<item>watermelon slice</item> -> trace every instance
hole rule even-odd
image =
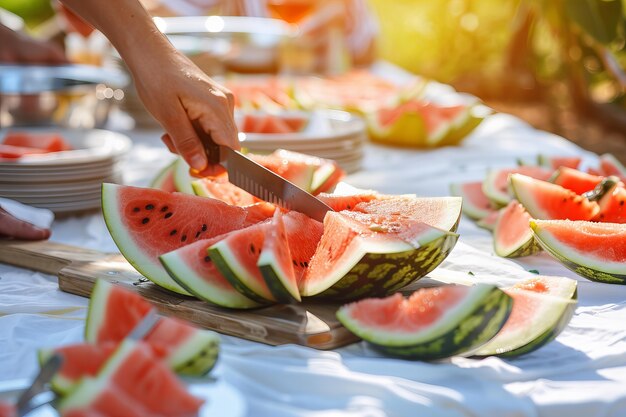
[[[549,220],[553,219],[588,220],[592,219],[599,211],[598,203],[590,201],[585,197],[577,194],[558,185],[545,181],[537,180],[527,176],[519,174],[512,174],[510,178],[511,187],[517,199],[524,207],[533,218]]]
[[[102,205],[104,218],[111,236],[126,259],[144,276],[160,286],[175,292],[188,295],[186,291],[171,279],[158,260],[158,256],[174,250],[198,240],[210,238],[243,227],[247,212],[240,207],[230,206],[220,201],[177,193],[169,193],[159,190],[116,185],[104,183],[102,187]]]
[[[322,193],[316,196],[317,198],[325,203],[335,211],[350,210],[354,208],[358,203],[367,202],[384,197],[384,196],[373,191],[367,191],[347,196]]]
[[[457,286],[447,286],[422,289],[414,293],[407,299],[398,293],[383,299],[366,299],[341,307],[336,316],[346,328],[369,343],[375,348],[386,354],[409,359],[432,360],[447,358],[456,355],[469,355],[496,335],[504,325],[511,311],[513,302],[510,297],[493,285],[479,284],[471,287]]]
[[[316,250],[324,231],[324,227],[322,223],[312,219],[300,213],[291,211],[285,214],[283,218],[285,229],[291,256],[291,261],[297,281],[300,282]]]
[[[266,234],[261,253],[257,261],[257,265],[273,296],[280,302],[288,302],[294,299],[301,302],[301,299],[298,288],[298,284],[292,261],[292,257],[288,238],[282,214],[280,210],[276,210],[273,218],[269,225],[269,229]]]
[[[45,349],[38,351],[39,362],[42,366],[53,354],[59,354],[62,358],[62,365],[51,381],[51,387],[58,394],[65,395],[73,391],[82,378],[96,376],[105,363],[117,348],[118,344],[113,342],[106,342],[101,344],[81,343],[54,349]]]
[[[626,223],[626,190],[618,180],[617,182],[617,177],[606,177],[607,186],[606,191],[602,191],[602,194],[600,198],[597,202],[600,208],[599,212],[593,220],[596,221],[611,223]]]
[[[225,234],[211,239],[201,240],[160,256],[160,260],[172,278],[190,293],[201,299],[222,307],[241,309],[247,309],[259,307],[263,304],[248,298],[235,289],[231,283],[224,277],[208,254],[208,248],[221,240],[229,234]]]
[[[244,227],[259,223],[268,219],[272,217],[276,209],[276,206],[270,203],[264,202],[259,202],[257,203],[243,207],[246,214],[246,217],[244,223]]]
[[[510,288],[504,290],[513,300],[513,308],[510,316],[505,325],[496,336],[476,352],[476,356],[489,356],[494,355],[506,357],[516,356],[534,351],[545,345],[557,337],[568,324],[574,313],[577,303],[577,282],[571,279],[559,277],[538,276],[517,284]]]
[[[602,171],[604,176],[608,176],[613,175],[618,177],[622,179],[626,179],[626,168],[616,157],[611,154],[607,153],[600,156],[600,167]]]
[[[208,249],[208,254],[219,270],[234,287],[247,297],[261,303],[275,302],[276,300],[257,265],[258,260],[264,244],[265,236],[270,230],[268,221],[239,230],[233,231]]]
[[[462,212],[468,217],[475,220],[479,220],[485,218],[495,211],[490,201],[484,193],[482,187],[483,184],[480,180],[475,182],[461,183],[454,183],[450,185],[452,195],[462,197],[463,199]]]
[[[40,133],[17,131],[12,132],[8,132],[3,139],[2,144],[6,145],[19,147],[39,149],[47,153],[71,150],[72,148],[59,134],[53,133]]]
[[[153,188],[168,192],[173,192],[177,191],[176,186],[174,180],[174,169],[176,164],[176,160],[171,163],[162,169],[152,181],[149,186]]]
[[[556,170],[562,167],[577,170],[582,160],[580,157],[572,156],[573,157],[561,156],[550,156],[539,154],[537,157],[537,165],[550,169]]]
[[[231,205],[240,206],[246,206],[254,204],[260,200],[242,189],[228,182],[226,178],[221,177],[220,179],[206,178],[196,180],[191,183],[194,193],[199,196],[207,197],[219,200]]]
[[[21,147],[12,145],[0,144],[0,158],[11,159],[17,159],[27,155],[45,154],[47,152],[41,149],[35,148],[25,147]]]
[[[314,170],[309,189],[304,189],[314,194],[332,191],[345,175],[345,171],[343,171],[335,161],[304,154],[283,149],[278,149],[271,154],[271,156],[282,160],[299,164],[303,163]]]
[[[554,174],[549,181],[553,183],[575,192],[577,194],[581,195],[592,190],[602,181],[603,177],[586,173],[578,170],[566,167],[560,167]]]
[[[177,191],[182,193],[194,195],[194,190],[191,184],[192,184],[193,178],[190,174],[190,167],[183,158],[177,158],[174,164],[173,173],[173,179],[176,190]]]
[[[530,224],[537,239],[543,248],[568,268],[580,275],[594,281],[610,283],[626,284],[626,224],[604,223],[560,220],[548,221],[533,220]]]
[[[65,417],[94,416],[114,416],[137,417],[151,416],[174,417],[186,417],[197,415],[203,401],[189,394],[184,386],[168,368],[154,353],[153,349],[143,343],[124,341],[95,378],[85,378],[71,394],[61,400],[58,405],[59,412]]]
[[[180,320],[165,317],[161,319],[155,327],[143,340],[154,349],[156,355],[164,361],[172,369],[178,373],[189,375],[204,375],[212,369],[216,362],[219,349],[219,338],[216,333],[210,331],[197,329]],[[137,294],[99,279],[94,287],[91,297],[85,329],[85,340],[90,343],[101,345],[109,343],[119,343],[129,334],[136,325],[152,308],[150,304]]]
[[[493,212],[486,217],[476,222],[476,225],[484,229],[488,230],[492,232],[495,230],[496,224],[500,214],[501,209]]]
[[[546,169],[541,167],[529,166],[522,166],[517,168],[496,170],[490,171],[483,182],[483,192],[495,207],[499,207],[506,206],[513,197],[509,190],[509,177],[513,174],[522,174],[529,177],[542,180],[547,180],[552,176],[552,171]]]
[[[311,189],[314,174],[317,168],[302,161],[293,160],[278,154],[263,155],[253,154],[248,154],[247,156],[254,161],[277,174],[301,188],[307,191]]]
[[[502,257],[508,257],[512,258],[532,255],[540,250],[540,246],[535,242],[532,231],[529,225],[531,217],[521,204],[513,199],[508,206],[500,211],[499,216],[494,229],[494,249],[496,254]]]

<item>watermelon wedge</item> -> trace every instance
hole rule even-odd
[[[532,255],[542,248],[536,243],[528,222],[532,219],[524,207],[515,200],[512,200],[508,206],[500,211],[494,230],[494,251],[498,256],[512,258]]]
[[[189,394],[184,386],[165,364],[161,362],[150,347],[143,343],[124,341],[95,378],[85,378],[73,392],[59,402],[58,409],[63,417],[98,416],[114,416],[137,417],[153,416],[172,417],[186,417],[197,415],[203,401]]]
[[[174,180],[174,171],[176,163],[176,160],[171,163],[162,169],[152,181],[148,187],[153,188],[168,192],[173,192],[177,191],[177,189]]]
[[[617,177],[608,177],[605,179],[606,185],[606,189],[601,191],[601,197],[597,202],[600,208],[599,212],[593,220],[596,221],[611,223],[626,223],[626,189],[623,187],[621,182],[617,181]]]
[[[345,171],[343,171],[335,161],[304,154],[283,149],[278,149],[269,156],[291,163],[304,164],[313,169],[313,176],[309,188],[304,189],[313,194],[317,194],[323,192],[331,192],[345,175]]]
[[[177,191],[182,193],[194,195],[195,194],[192,185],[193,178],[190,174],[190,167],[183,158],[177,158],[174,164],[173,173],[173,179],[176,190]]]
[[[608,153],[600,156],[600,167],[604,175],[607,176],[613,175],[618,177],[622,179],[626,179],[626,167],[613,155]]]
[[[598,214],[599,208],[596,202],[589,201],[586,197],[577,194],[558,185],[545,181],[537,180],[527,176],[519,174],[512,174],[510,178],[511,187],[517,199],[524,207],[533,218],[545,220],[558,219],[581,220],[589,220]]]
[[[8,132],[3,139],[2,144],[12,146],[39,149],[46,153],[53,152],[57,152],[71,150],[72,148],[59,134],[53,133],[40,133],[20,131],[15,131],[11,132]]]
[[[204,375],[212,369],[216,362],[219,349],[219,338],[216,333],[210,331],[197,329],[180,320],[165,317],[161,319],[152,331],[143,340],[154,349],[156,355],[160,358],[172,369],[178,373],[190,375]],[[150,304],[137,294],[99,279],[94,287],[91,297],[85,329],[85,340],[90,343],[101,345],[109,343],[120,343],[132,330],[135,326],[148,312],[152,308]]]
[[[199,298],[219,306],[228,308],[245,309],[255,308],[265,305],[247,297],[236,290],[230,282],[224,277],[208,254],[208,248],[221,240],[229,234],[225,234],[209,239],[201,240],[160,256],[160,260],[172,278],[190,293]]]
[[[479,220],[485,218],[495,211],[489,199],[484,193],[482,187],[483,184],[480,180],[475,182],[463,183],[454,183],[450,185],[451,193],[452,195],[462,197],[463,199],[462,212],[468,217],[475,220]]]
[[[275,154],[266,155],[248,154],[247,156],[254,161],[277,174],[301,188],[307,191],[311,189],[314,174],[317,167],[310,165],[303,161],[289,159],[283,155]]]
[[[276,210],[273,218],[269,225],[269,229],[265,235],[265,239],[257,262],[257,266],[266,282],[269,289],[273,296],[280,302],[288,302],[292,300],[301,301],[296,274],[294,268],[289,242],[282,214],[280,210]]]
[[[513,197],[509,190],[509,177],[513,174],[521,174],[533,178],[543,180],[547,180],[552,176],[552,171],[541,167],[529,166],[522,166],[515,168],[509,169],[493,170],[489,172],[483,182],[483,192],[495,207],[502,207],[507,205]]]
[[[347,196],[323,193],[317,195],[316,197],[330,207],[335,211],[350,210],[354,208],[358,203],[367,202],[384,197],[384,196],[373,191],[367,191]]]
[[[567,267],[576,273],[593,281],[608,283],[626,284],[626,224],[602,223],[561,220],[548,221],[532,220],[530,225],[538,241],[543,247],[548,252]]]
[[[513,303],[510,297],[493,285],[479,284],[471,287],[459,286],[447,286],[422,289],[414,293],[407,299],[398,293],[383,299],[366,299],[341,307],[337,313],[337,317],[346,328],[369,343],[378,350],[389,355],[408,359],[433,360],[446,358],[456,355],[469,355],[496,335],[504,325],[511,311]]]
[[[170,193],[159,190],[109,184],[102,185],[102,205],[104,218],[111,236],[126,259],[144,276],[163,288],[185,295],[190,295],[168,275],[158,259],[159,255],[169,252],[198,240],[210,238],[234,230],[242,228],[247,214],[243,208],[228,205],[220,201],[177,193]]]
[[[576,193],[577,194],[581,195],[592,190],[602,181],[603,177],[586,173],[578,170],[566,167],[560,167],[550,179],[550,182],[559,185]]]
[[[572,156],[573,157],[561,156],[548,156],[540,153],[537,157],[537,164],[540,166],[555,170],[562,167],[577,170],[582,160],[580,157]]]
[[[0,158],[9,159],[17,159],[22,157],[26,155],[32,155],[43,154],[48,153],[42,149],[36,148],[24,147],[16,146],[12,145],[0,144]]]
[[[230,205],[241,206],[246,206],[254,204],[260,201],[260,200],[249,193],[227,181],[223,176],[218,179],[206,178],[192,181],[191,185],[195,194],[199,196],[208,197],[222,201]]]
[[[489,356],[494,355],[506,357],[511,357],[532,352],[547,344],[559,335],[563,329],[567,326],[573,315],[577,304],[577,282],[571,279],[559,277],[538,276],[517,284],[510,288],[504,290],[513,300],[513,308],[510,316],[505,325],[496,336],[476,352],[476,356]]]
[[[500,214],[501,209],[493,212],[486,217],[477,221],[476,225],[484,229],[488,230],[492,232],[495,230],[496,224]]]

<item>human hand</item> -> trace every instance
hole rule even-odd
[[[8,28],[0,24],[0,45],[3,45],[0,49],[0,62],[22,64],[61,64],[68,62],[61,48],[51,42],[39,41],[21,33],[15,32]]]
[[[24,240],[43,240],[48,239],[51,233],[49,229],[40,228],[29,223],[18,219],[0,207],[0,236],[6,236]]]

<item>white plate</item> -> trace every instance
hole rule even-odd
[[[52,174],[48,173],[27,172],[20,174],[4,174],[0,173],[0,189],[5,185],[13,185],[22,184],[26,187],[41,185],[47,186],[51,183],[55,183],[60,184],[102,180],[114,176],[120,176],[120,168],[115,166],[111,166],[105,169],[94,171],[59,173]]]
[[[113,176],[82,181],[66,182],[52,183],[18,184],[14,183],[4,184],[0,184],[0,195],[4,192],[8,193],[17,192],[29,193],[33,192],[38,193],[59,193],[85,191],[90,191],[100,187],[103,182],[118,182],[121,180],[120,175],[114,175]]]
[[[129,151],[132,143],[128,137],[122,134],[105,130],[93,129],[67,129],[46,127],[48,128],[18,128],[4,129],[0,131],[0,144],[8,131],[23,131],[35,133],[57,133],[71,145],[74,150],[37,155],[27,155],[14,161],[0,160],[0,167],[15,167],[24,166],[53,167],[61,165],[68,165],[93,163],[122,156]]]
[[[204,404],[201,408],[198,417],[245,417],[247,408],[243,395],[233,386],[222,380],[218,380],[215,382],[209,382],[205,383],[195,382],[189,384],[189,391],[194,395],[204,400]],[[21,392],[29,386],[30,381],[22,379],[23,380],[0,381],[0,400],[5,401],[15,401]],[[35,410],[27,415],[29,417],[59,417],[59,413],[50,405],[45,405]]]

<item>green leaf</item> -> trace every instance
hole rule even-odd
[[[566,0],[564,4],[567,15],[573,21],[583,30],[594,39],[603,44],[608,44],[615,40],[618,35],[618,27],[621,23],[623,18],[623,9],[622,0]]]
[[[534,269],[530,270],[528,270],[529,273],[538,274],[540,273],[538,270]]]

